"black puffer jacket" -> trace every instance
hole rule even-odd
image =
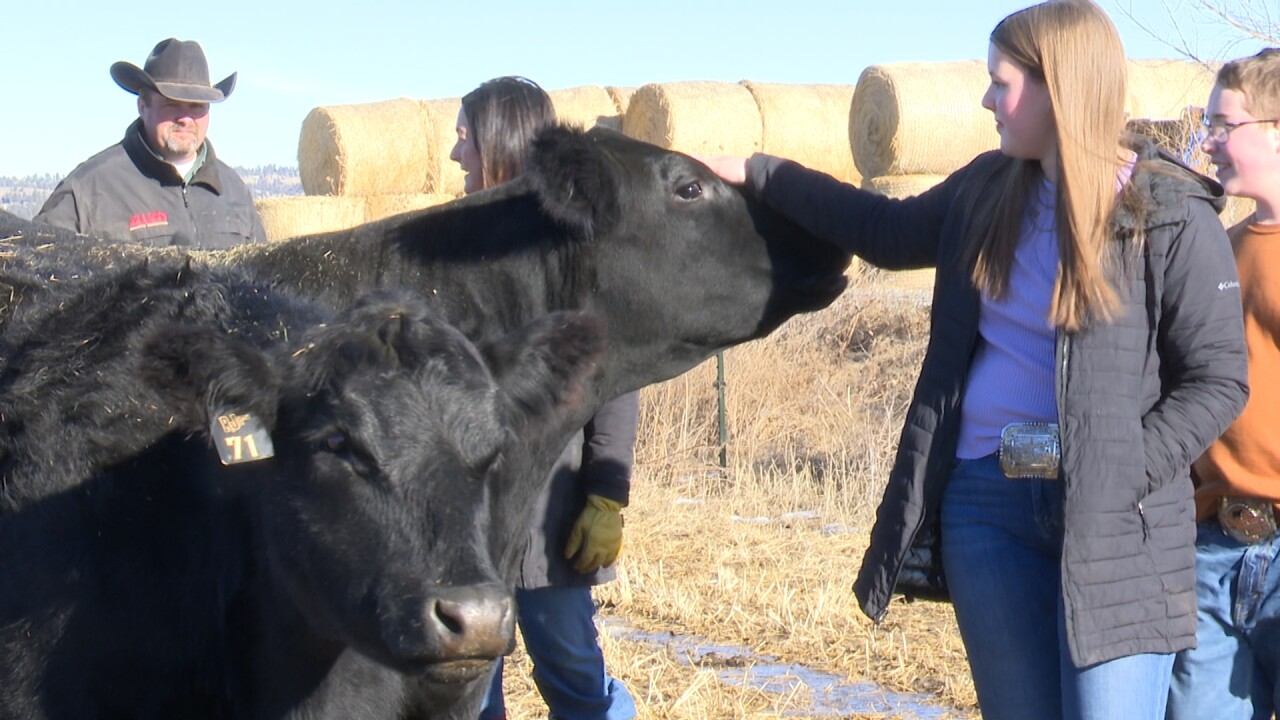
[[[1113,323],[1095,322],[1076,334],[1059,333],[1056,380],[1062,448],[1061,476],[1065,485],[1065,535],[1062,556],[1062,587],[1071,657],[1079,667],[1137,653],[1171,653],[1194,645],[1196,625],[1194,514],[1189,465],[1241,410],[1248,391],[1240,298],[1233,256],[1215,209],[1221,205],[1221,188],[1144,144],[1131,183],[1147,199],[1146,246],[1136,253],[1131,242],[1134,217],[1122,211],[1116,215],[1114,253],[1124,280],[1116,284],[1124,305]],[[935,590],[945,593],[937,549],[939,509],[957,444],[961,400],[977,336],[979,295],[960,259],[965,209],[957,198],[974,183],[986,183],[1006,157],[988,152],[921,196],[898,201],[861,191],[792,163],[757,155],[748,162],[748,181],[766,201],[815,233],[883,268],[937,267],[929,344],[866,555],[854,588],[864,611],[875,620],[882,619],[908,556],[933,548]]]
[[[616,578],[615,566],[611,565],[586,574],[577,572],[563,554],[573,526],[585,506],[587,494],[593,494],[628,505],[639,409],[638,391],[633,391],[606,402],[587,425],[572,438],[553,468],[547,485],[531,509],[532,517],[520,566],[518,586],[523,589],[550,587],[585,587],[603,584]]]
[[[175,168],[150,151],[140,133],[140,119],[130,125],[122,141],[90,157],[59,183],[34,220],[95,237],[121,242],[134,242],[154,246],[179,245],[208,250],[219,250],[267,239],[249,190],[233,169],[217,159],[211,143],[205,141],[205,160],[187,184]]]

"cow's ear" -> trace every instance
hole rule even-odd
[[[344,312],[336,322],[328,323],[325,330],[315,332],[311,337],[328,350],[320,355],[310,354],[300,356],[316,367],[307,373],[316,377],[345,378],[362,367],[374,366],[382,368],[417,367],[428,361],[422,356],[431,354],[437,350],[430,342],[430,328],[443,323],[420,295],[406,291],[382,291],[363,296]]]
[[[503,392],[512,403],[521,419],[535,423],[543,423],[575,410],[584,401],[588,381],[596,374],[605,349],[605,324],[598,316],[585,312],[556,312],[538,319],[521,329],[483,345],[481,350]]]
[[[184,429],[192,431],[208,428],[211,413],[224,410],[253,415],[266,428],[275,428],[279,382],[267,355],[215,328],[177,323],[157,328],[144,340],[139,367],[140,378],[157,394],[163,405],[162,411],[171,413]]]
[[[552,126],[541,131],[533,142],[527,162],[525,174],[530,180],[544,210],[558,222],[582,232],[589,237],[608,231],[619,220],[618,185],[614,170],[591,136],[580,130],[561,126]]]

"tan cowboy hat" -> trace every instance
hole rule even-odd
[[[214,85],[210,85],[208,66],[205,56],[199,44],[193,41],[180,41],[170,37],[157,44],[141,69],[131,63],[123,61],[114,63],[110,69],[111,76],[122,88],[136,95],[143,89],[153,90],[169,99],[182,102],[220,102],[230,95],[235,86],[236,72]]]

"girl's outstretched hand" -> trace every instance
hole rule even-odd
[[[722,155],[704,156],[696,155],[693,157],[708,166],[714,173],[727,182],[737,185],[745,184],[746,176],[745,166],[748,158],[743,157]]]

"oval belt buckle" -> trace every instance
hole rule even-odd
[[[1220,498],[1218,515],[1219,523],[1232,538],[1243,544],[1255,544],[1271,537],[1276,532],[1276,523],[1273,506],[1267,501],[1250,498],[1232,498],[1224,496]]]

